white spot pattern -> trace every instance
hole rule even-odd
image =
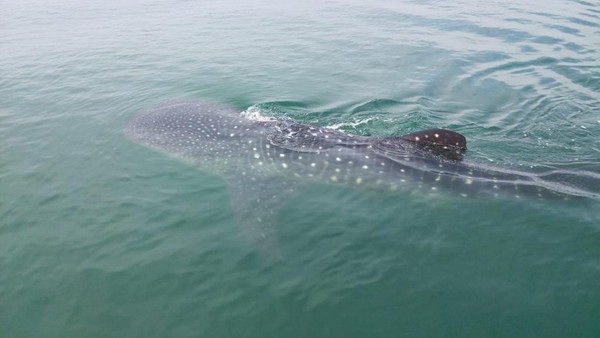
[[[423,186],[435,192],[443,188],[458,189],[459,195],[465,197],[477,194],[478,190],[492,190],[493,194],[521,198],[533,189],[533,196],[542,197],[547,190],[537,186],[531,187],[501,175],[502,181],[493,180],[478,170],[466,170],[452,163],[425,161],[398,147],[398,152],[383,156],[377,147],[365,142],[365,137],[356,137],[334,130],[310,127],[310,135],[301,129],[307,125],[272,119],[259,121],[241,118],[236,110],[218,105],[197,102],[191,103],[167,105],[144,114],[133,120],[126,129],[127,135],[133,140],[153,148],[168,152],[198,165],[205,166],[218,172],[233,173],[237,170],[239,176],[250,177],[252,181],[274,174],[273,168],[286,177],[314,177],[335,182],[353,182],[357,184],[382,184],[394,190],[398,182],[414,181],[412,188]],[[281,144],[275,139],[270,139],[276,125],[299,128],[295,133],[285,134]],[[428,139],[434,136],[441,143],[450,141],[459,146],[450,135],[437,133],[431,134],[420,134],[421,138]],[[329,165],[327,157],[335,158],[335,165]],[[457,179],[465,185],[453,183]],[[420,141],[419,136],[415,136],[414,141]],[[290,168],[294,170],[280,170]]]

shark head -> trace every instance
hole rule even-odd
[[[200,101],[173,101],[155,107],[132,119],[125,128],[125,133],[132,141],[182,159],[193,164],[209,170],[220,170],[232,160],[242,158],[247,146],[265,134],[265,128],[258,123],[242,117],[239,109],[217,103]]]

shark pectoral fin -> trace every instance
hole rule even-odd
[[[229,193],[233,210],[237,219],[241,226],[246,237],[252,245],[256,246],[263,257],[269,260],[278,260],[282,259],[276,228],[276,214],[280,207],[291,194],[293,190],[290,182],[278,180],[275,178],[254,178],[235,176],[227,179]]]

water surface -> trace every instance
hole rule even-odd
[[[593,2],[557,0],[530,4],[519,1],[325,1],[108,1],[103,2],[58,0],[0,3],[0,285],[0,337],[376,337],[595,336],[600,332],[600,210],[596,199],[549,203],[529,200],[460,199],[450,195],[432,199],[409,193],[358,190],[353,187],[310,184],[284,202],[278,214],[278,231],[283,260],[267,263],[246,240],[234,217],[225,183],[218,175],[205,173],[162,154],[151,152],[128,141],[121,131],[128,120],[151,105],[170,99],[203,99],[363,135],[398,135],[432,127],[446,127],[468,136],[468,159],[489,165],[534,172],[555,169],[576,173],[591,191],[598,185],[600,141],[600,11]]]

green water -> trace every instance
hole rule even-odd
[[[596,199],[547,203],[527,200],[471,200],[448,196],[426,199],[414,193],[359,191],[353,188],[310,184],[281,204],[277,227],[283,260],[266,262],[246,240],[233,214],[224,180],[129,142],[121,131],[126,122],[142,110],[165,99],[186,98],[211,100],[364,135],[397,135],[423,128],[447,127],[467,135],[470,159],[500,167],[531,171],[553,168],[585,173],[587,185],[600,186],[600,11],[593,1],[420,1],[123,1],[0,1],[0,337],[596,337],[600,335],[600,202]]]

